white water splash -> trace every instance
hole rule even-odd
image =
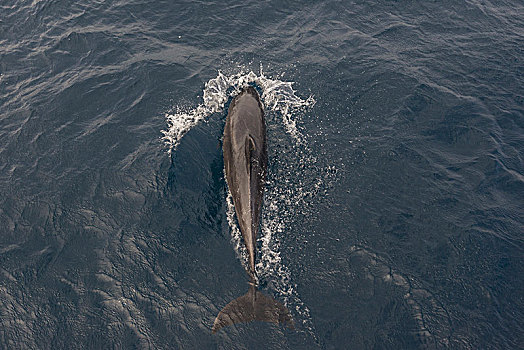
[[[167,130],[162,130],[162,138],[169,148],[169,152],[177,148],[182,138],[189,130],[215,113],[222,112],[229,98],[237,95],[243,87],[253,83],[262,89],[262,100],[268,110],[278,112],[287,131],[297,142],[303,142],[303,137],[297,127],[296,122],[293,118],[295,111],[313,106],[316,102],[312,96],[306,99],[299,98],[292,87],[292,83],[269,78],[264,75],[261,68],[259,76],[251,71],[247,73],[241,73],[227,76],[219,71],[217,76],[206,83],[203,92],[203,102],[195,108],[185,111],[180,110],[173,114],[166,114],[166,119],[168,126]]]
[[[248,261],[248,257],[247,250],[244,244],[241,232],[235,220],[235,209],[233,203],[233,198],[231,193],[228,189],[226,201],[227,205],[227,211],[226,213],[228,224],[231,230],[231,241],[237,254],[237,256],[247,270],[249,265]]]

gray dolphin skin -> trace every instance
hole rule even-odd
[[[261,211],[267,167],[266,132],[264,110],[257,91],[251,86],[244,89],[234,98],[229,107],[224,133],[223,148],[226,180],[233,199],[233,203],[240,228],[249,257],[247,273],[250,279],[248,293],[232,301],[220,312],[215,321],[212,329],[213,333],[217,332],[220,328],[237,323],[249,322],[254,320],[284,324],[293,329],[293,322],[289,312],[284,305],[258,291],[255,268],[256,256],[256,240],[259,229]]]

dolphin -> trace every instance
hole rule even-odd
[[[288,309],[281,303],[261,293],[257,288],[257,281],[255,268],[256,254],[256,240],[259,229],[260,219],[267,167],[266,132],[264,110],[257,91],[250,86],[243,89],[231,102],[227,113],[223,142],[223,152],[226,180],[232,196],[238,222],[248,254],[248,263],[247,272],[249,276],[249,289],[246,294],[232,301],[222,309],[216,318],[212,330],[213,334],[223,327],[238,323],[249,322],[255,320],[276,323],[282,323],[293,329],[293,322]]]

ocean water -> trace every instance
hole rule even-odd
[[[2,0],[0,8],[0,349],[518,349],[524,342],[524,4],[518,0],[414,1],[122,1]],[[259,237],[257,269],[261,291],[288,305],[297,329],[257,322],[236,325],[211,334],[214,318],[227,303],[248,291],[245,253],[224,176],[221,141],[228,105],[235,93],[249,83],[260,91],[267,118],[269,170]]]

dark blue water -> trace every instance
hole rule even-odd
[[[319,1],[315,2],[261,1],[123,1],[3,0],[0,11],[0,349],[236,349],[517,349],[524,343],[524,6],[521,1]],[[215,317],[226,304],[248,290],[242,249],[224,178],[221,142],[228,101],[243,84],[254,84],[262,94],[267,113],[269,172],[262,222],[258,271],[262,291],[288,305],[297,329],[262,323],[239,325],[210,334]]]

